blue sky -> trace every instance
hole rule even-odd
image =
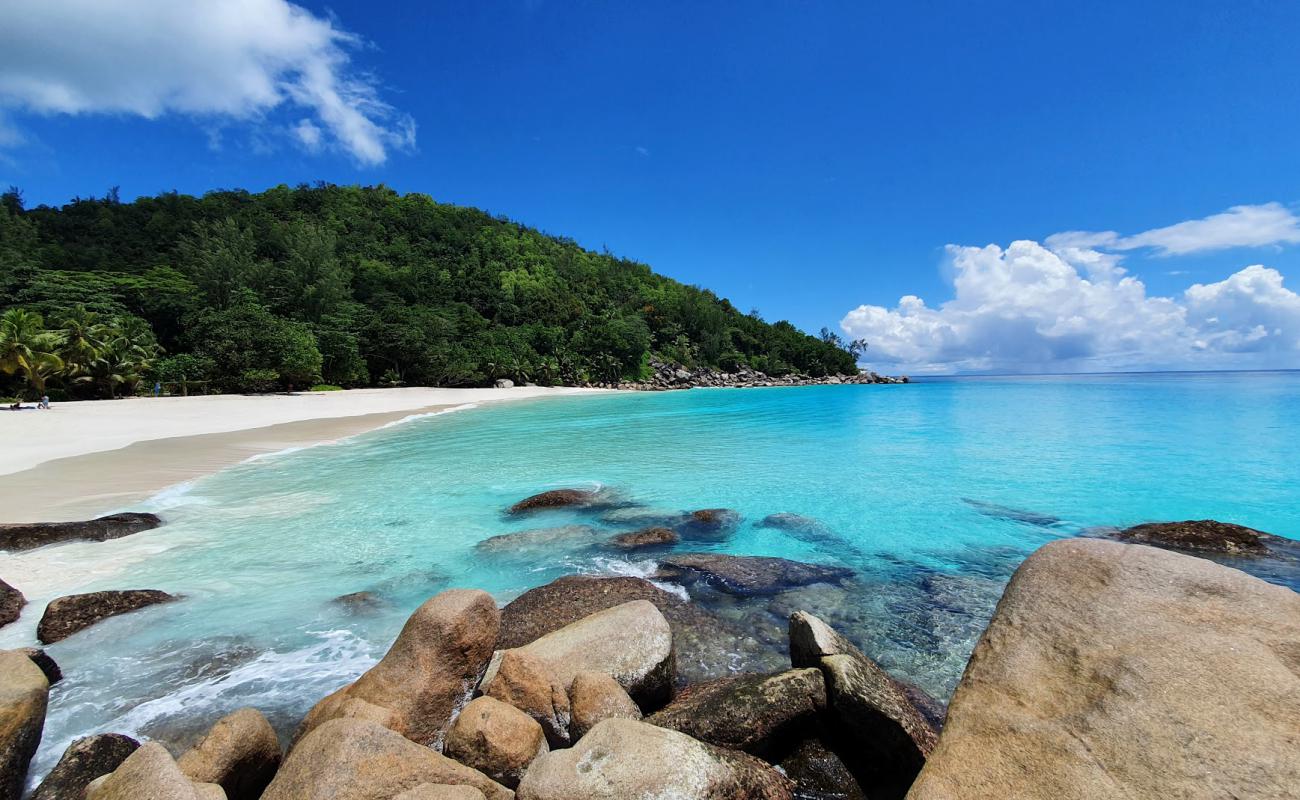
[[[874,364],[925,371],[1300,366],[1300,302],[1287,278],[1300,282],[1300,4],[1290,2],[1006,3],[577,3],[543,2],[379,4],[239,0],[199,13],[194,0],[123,0],[109,13],[88,0],[50,0],[0,8],[0,183],[20,185],[29,203],[58,203],[119,185],[124,196],[304,182],[378,183],[484,208],[631,258],[807,329],[840,326],[873,342]],[[1142,233],[1209,218],[1182,246]],[[1051,240],[1068,231],[1116,232],[1113,236]]]

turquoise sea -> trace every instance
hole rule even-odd
[[[58,594],[109,588],[157,588],[185,595],[184,601],[109,620],[48,649],[69,676],[55,688],[35,775],[44,773],[74,737],[107,730],[159,737],[173,744],[238,705],[258,705],[286,732],[316,699],[359,674],[381,655],[410,611],[430,595],[449,587],[482,587],[502,600],[572,572],[650,575],[654,556],[629,556],[591,545],[591,535],[491,553],[475,546],[493,534],[578,524],[627,531],[595,514],[555,511],[520,520],[502,514],[511,503],[549,487],[603,487],[648,510],[735,509],[744,521],[722,540],[682,542],[676,549],[776,556],[851,567],[857,575],[842,586],[805,588],[771,598],[696,598],[755,632],[756,648],[736,655],[735,669],[775,667],[783,615],[796,606],[825,615],[892,671],[946,700],[1010,573],[1036,546],[1098,526],[1209,517],[1300,539],[1300,372],[937,379],[899,386],[850,386],[607,394],[526,401],[421,418],[348,440],[254,460],[160,495],[139,508],[158,510],[169,523],[159,530],[108,543],[66,545],[0,558],[0,573],[30,596],[29,617],[0,633],[0,646],[29,645],[37,609]],[[764,515],[795,512],[824,523],[814,536],[755,526]],[[359,611],[331,601],[339,594],[374,592],[379,606]],[[1267,578],[1298,588],[1295,571],[1266,567]]]

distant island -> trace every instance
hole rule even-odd
[[[664,363],[684,370],[816,378],[855,374],[863,343],[847,343],[824,328],[820,338],[740,310],[708,290],[679,283],[631,260],[596,252],[501,217],[386,188],[319,184],[254,192],[221,190],[196,197],[173,192],[122,203],[115,190],[102,198],[77,199],[61,207],[25,208],[20,191],[12,188],[0,198],[0,396],[111,397],[145,391],[157,384],[174,393],[271,391],[291,388],[400,385],[485,386],[500,380],[553,386],[651,381]]]

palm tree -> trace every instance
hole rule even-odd
[[[160,350],[152,331],[144,320],[129,316],[115,321],[115,326],[107,328],[96,358],[90,367],[90,374],[84,378],[102,384],[111,399],[117,397],[117,388],[122,385],[128,393],[133,393],[146,372],[152,365]]]
[[[52,331],[45,328],[44,320],[40,314],[15,307],[0,314],[0,371],[9,374],[22,374],[32,386],[38,395],[44,394],[46,379],[63,368],[63,360],[56,354],[63,341],[62,331]]]
[[[78,305],[64,315],[60,322],[65,338],[61,354],[68,376],[76,378],[88,375],[104,346],[104,339],[111,331],[110,327],[101,322],[99,313],[89,311],[82,305]]]

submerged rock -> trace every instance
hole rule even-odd
[[[592,545],[603,541],[608,534],[590,526],[582,525],[568,525],[548,528],[534,529],[492,536],[477,543],[475,548],[483,552],[498,553],[509,553],[523,550],[542,549],[548,550],[558,547],[577,545],[581,546]]]
[[[131,612],[148,606],[174,601],[180,598],[159,590],[111,590],[59,597],[49,603],[37,627],[37,637],[42,643],[51,644],[62,640],[107,618]]]
[[[243,708],[221,718],[197,744],[178,759],[177,763],[182,772],[194,782],[220,784],[229,800],[256,800],[273,778],[281,760],[281,747],[275,731],[261,712],[252,708]]]
[[[549,750],[544,733],[540,725],[525,713],[508,704],[484,695],[472,701],[461,711],[447,736],[444,752],[461,763],[478,770],[507,787],[516,787],[531,762]]]
[[[598,723],[606,719],[615,718],[639,720],[643,717],[640,709],[618,682],[604,673],[585,671],[575,675],[569,691],[572,711],[571,732],[573,740],[579,740]]]
[[[225,800],[225,795],[221,788],[212,784],[193,782],[182,773],[166,749],[156,742],[149,742],[135,749],[113,772],[90,781],[85,792],[85,800]]]
[[[1300,595],[1206,560],[1147,547],[1088,538],[1048,543],[1028,558],[1013,576],[951,702],[943,735],[908,796],[910,800],[945,800],[968,797],[1013,797],[1028,800],[1117,800],[1131,798],[1292,797],[1300,783],[1300,758],[1296,723],[1300,715]]]
[[[440,743],[456,710],[468,700],[475,683],[492,654],[501,616],[490,594],[475,590],[448,590],[427,601],[411,615],[386,655],[360,678],[318,702],[305,717],[297,733],[298,740],[323,723],[336,718],[356,718],[376,722],[423,745]]]
[[[19,619],[22,609],[26,604],[25,596],[17,589],[4,581],[0,579],[0,628]]]
[[[150,513],[119,513],[85,521],[33,523],[0,524],[0,550],[20,551],[68,541],[106,541],[153,529],[164,523],[157,515]]]
[[[134,739],[121,734],[108,733],[89,736],[75,740],[65,751],[56,765],[45,777],[29,800],[78,800],[84,796],[86,788],[91,782],[116,770],[141,744]]]
[[[40,668],[23,652],[12,651],[0,651],[0,800],[18,800],[22,795],[29,764],[41,739],[49,693],[49,684]]]
[[[1027,524],[1039,527],[1050,527],[1062,521],[1057,517],[1039,513],[968,498],[962,498],[962,501],[979,513],[989,517]]]
[[[546,510],[569,508],[593,509],[606,508],[614,505],[608,493],[603,491],[565,488],[546,491],[521,500],[510,507],[506,513],[516,515]]]
[[[850,767],[859,774],[868,777],[874,793],[884,797],[902,797],[934,748],[939,733],[916,707],[905,689],[874,662],[817,617],[798,611],[790,619],[790,641],[791,661],[797,667],[818,667],[825,676],[828,704],[853,741],[855,757]]]
[[[694,682],[729,674],[735,671],[737,663],[770,662],[773,669],[786,662],[784,632],[779,647],[771,648],[755,640],[752,635],[700,607],[641,578],[627,577],[599,577],[574,575],[563,577],[543,586],[529,590],[502,608],[502,624],[498,648],[519,647],[595,612],[637,599],[648,600],[660,610],[671,626],[680,680]]]
[[[1145,544],[1166,549],[1234,555],[1267,556],[1272,552],[1270,545],[1275,542],[1281,543],[1282,538],[1244,526],[1212,520],[1188,520],[1177,522],[1149,523],[1141,524],[1116,532],[1113,537],[1125,543]]]
[[[707,539],[712,540],[727,537],[738,527],[742,519],[739,513],[731,509],[715,508],[692,511],[678,526],[677,530],[685,538]]]
[[[567,687],[561,682],[548,662],[521,649],[511,649],[502,652],[495,676],[485,695],[509,704],[528,715],[540,725],[551,747],[565,747],[570,743],[571,708]]]
[[[826,707],[826,689],[822,674],[818,669],[804,668],[768,675],[739,675],[689,686],[666,707],[645,719],[649,723],[683,732],[707,743],[768,757],[785,749],[814,731],[817,717]]]
[[[794,534],[799,538],[812,541],[820,541],[835,537],[829,526],[817,519],[789,512],[769,514],[757,523],[755,527],[781,530]]]
[[[332,598],[331,603],[353,614],[372,614],[384,608],[386,604],[384,600],[374,593],[369,591],[359,591]]]
[[[602,672],[614,678],[642,708],[657,708],[670,698],[675,671],[675,662],[671,629],[663,614],[647,600],[635,600],[593,614],[550,633],[519,649],[549,664],[561,686],[569,686],[578,673],[588,670]],[[482,679],[483,691],[489,694],[503,654],[498,653]]]
[[[631,506],[612,509],[601,514],[599,518],[600,522],[611,525],[635,527],[674,527],[681,523],[687,515],[679,511],[641,507],[642,506]]]
[[[513,793],[481,773],[375,723],[359,719],[333,719],[320,725],[301,739],[291,752],[260,800],[389,800],[400,793],[427,784],[465,785],[477,789],[489,800],[511,800]]]
[[[599,723],[571,749],[555,751],[538,759],[528,771],[518,789],[518,800],[652,800],[656,798],[690,798],[694,800],[792,800],[792,784],[780,772],[753,756],[712,746],[675,731],[628,719],[608,719]]]
[[[630,550],[669,546],[679,541],[679,535],[674,531],[665,527],[650,527],[644,529],[611,537],[608,541],[611,545],[621,550]]]
[[[687,553],[677,554],[661,559],[657,577],[685,584],[704,581],[723,591],[738,595],[761,595],[774,594],[796,587],[817,583],[832,583],[852,576],[854,572],[850,568],[805,563],[779,558],[751,556],[737,556],[718,553]]]

